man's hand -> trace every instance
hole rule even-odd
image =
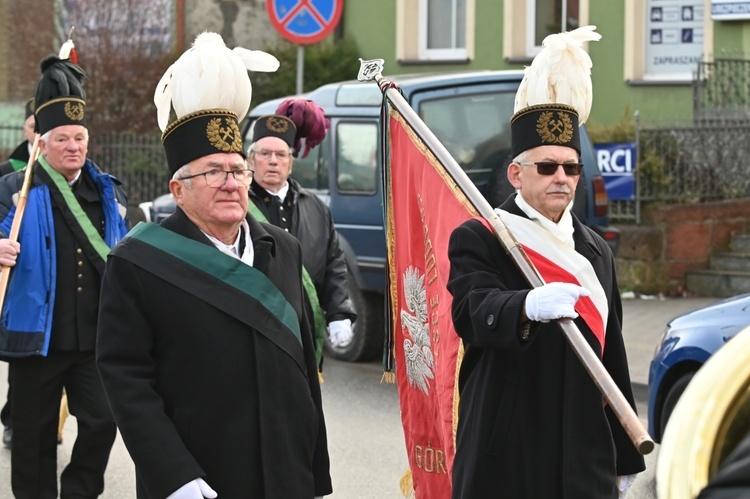
[[[330,340],[331,344],[335,347],[347,347],[352,341],[353,337],[353,333],[350,319],[333,321],[328,324]]]
[[[217,497],[217,493],[201,478],[196,479],[187,483],[165,498],[168,499],[205,499],[203,498],[213,499]]]
[[[528,293],[525,303],[525,312],[527,317],[533,321],[548,322],[551,320],[562,318],[569,318],[573,319],[579,317],[574,307],[580,296],[588,296],[592,293],[586,289],[570,283],[554,282],[535,288]]]
[[[20,245],[17,241],[13,241],[4,237],[3,239],[0,239],[0,265],[11,267],[16,264],[17,256],[20,252]]]

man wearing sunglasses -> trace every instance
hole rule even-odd
[[[603,239],[581,223],[570,210],[581,175],[579,117],[588,115],[588,108],[580,110],[563,103],[527,102],[519,90],[516,112],[511,120],[512,160],[506,174],[516,192],[495,211],[536,267],[546,284],[532,289],[487,223],[473,219],[453,230],[448,248],[451,267],[448,288],[453,297],[452,316],[465,350],[459,377],[460,401],[453,476],[453,498],[540,498],[615,499],[624,497],[636,474],[645,468],[644,461],[554,321],[563,318],[572,319],[629,402],[635,408],[621,328],[622,313],[613,254]],[[555,68],[547,67],[549,74],[559,75]],[[529,69],[526,79],[538,73]],[[529,87],[540,84],[530,79]]]

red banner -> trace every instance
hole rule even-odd
[[[388,294],[393,351],[406,445],[416,499],[449,499],[451,494],[451,475],[454,456],[458,398],[457,381],[462,352],[461,343],[453,328],[451,313],[452,298],[446,289],[450,267],[447,250],[450,232],[464,221],[477,216],[476,211],[443,167],[397,110],[391,107],[388,128],[388,152],[385,179],[385,193],[388,263]]]

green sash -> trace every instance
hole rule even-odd
[[[283,327],[295,336],[298,343],[302,344],[299,321],[296,311],[270,279],[260,271],[236,259],[222,253],[213,247],[188,238],[164,228],[157,224],[141,222],[127,234],[127,238],[136,239],[152,246],[176,258],[203,273],[207,273],[250,298],[278,320]],[[273,341],[277,334],[262,325],[262,320],[251,325]],[[168,273],[169,269],[146,269],[158,273],[162,271]],[[222,304],[215,304],[221,309]]]
[[[68,208],[74,216],[83,231],[84,235],[92,245],[98,255],[105,261],[110,250],[109,246],[105,242],[80,205],[68,183],[64,176],[56,170],[50,166],[43,156],[39,156],[38,161],[44,170],[49,176],[61,194]]]
[[[315,351],[317,364],[320,367],[326,335],[326,326],[324,313],[320,305],[316,290],[313,282],[308,272],[303,265],[302,276],[303,286],[310,300],[314,316],[315,342]],[[268,220],[251,199],[248,203],[248,211],[255,219],[261,222],[268,223]]]
[[[27,162],[12,158],[9,158],[9,161],[14,170],[14,171],[18,171],[27,166]]]

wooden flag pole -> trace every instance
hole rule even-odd
[[[364,81],[376,81],[390,104],[399,111],[415,132],[440,162],[481,216],[487,220],[493,228],[501,244],[532,287],[543,286],[544,281],[526,253],[501,220],[494,210],[450,154],[395,87],[381,75],[383,59],[364,61],[360,60],[362,66],[357,80]],[[556,321],[569,343],[638,450],[642,454],[648,454],[653,450],[654,444],[635,412],[597,356],[585,340],[580,330],[571,319],[564,318]]]
[[[36,134],[34,140],[31,154],[25,170],[24,180],[17,201],[15,214],[8,237],[11,241],[17,241],[20,231],[20,227],[24,214],[26,203],[33,179],[33,166],[36,161],[39,151],[40,134]],[[0,269],[0,314],[2,314],[2,310],[12,267],[3,265]]]

